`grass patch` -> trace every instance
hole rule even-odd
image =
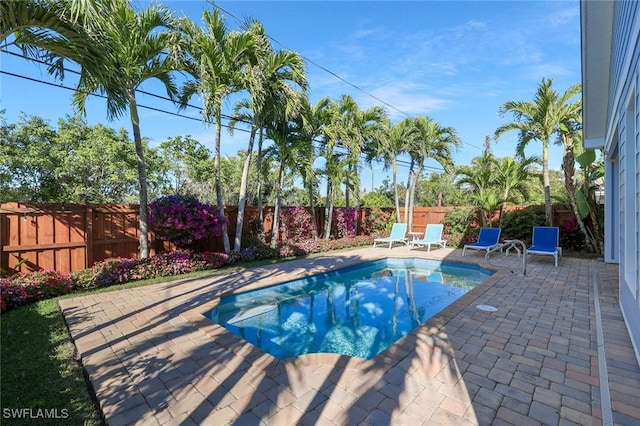
[[[2,373],[0,390],[2,411],[2,423],[6,422],[15,425],[51,424],[88,425],[103,425],[102,421],[89,395],[82,368],[74,359],[74,346],[71,342],[69,334],[58,307],[57,298],[26,306],[4,314],[0,319],[1,337],[2,343],[1,350],[0,369]],[[7,409],[31,409],[34,416],[38,409],[47,410],[57,410],[58,415],[69,414],[67,419],[21,419],[4,417]]]

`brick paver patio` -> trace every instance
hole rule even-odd
[[[617,303],[618,267],[597,261],[564,257],[556,269],[551,258],[530,256],[526,276],[522,275],[522,259],[496,254],[491,257],[496,274],[374,359],[365,360],[333,355],[308,355],[280,361],[251,346],[202,316],[221,293],[269,284],[381,257],[426,257],[485,264],[483,254],[472,252],[462,259],[460,250],[441,249],[430,252],[396,247],[357,250],[241,271],[63,300],[59,303],[108,425],[152,424],[201,425],[446,425],[555,425],[640,424],[640,370]],[[494,305],[496,312],[477,310],[476,305]],[[601,387],[601,375],[608,378],[608,386]]]

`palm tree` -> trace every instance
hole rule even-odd
[[[139,218],[140,258],[146,258],[149,254],[148,238],[146,169],[135,92],[144,81],[154,78],[162,83],[171,98],[177,93],[171,73],[177,68],[172,54],[176,49],[174,32],[168,30],[175,26],[176,21],[168,9],[158,6],[150,7],[138,13],[124,0],[106,0],[54,1],[43,0],[20,2],[3,2],[1,36],[4,41],[11,32],[15,34],[14,44],[22,48],[28,57],[37,57],[45,60],[49,67],[49,72],[64,79],[64,59],[75,61],[81,68],[80,79],[72,99],[73,106],[84,113],[87,96],[96,92],[107,97],[107,118],[113,119],[129,111],[133,129],[138,171],[140,210]]]
[[[573,106],[579,107],[573,115],[567,115],[566,121],[561,124],[558,134],[558,143],[563,145],[563,160],[562,167],[564,175],[564,182],[574,215],[580,229],[584,236],[586,241],[590,244],[596,254],[602,254],[602,248],[598,237],[599,233],[599,225],[595,213],[595,208],[586,203],[588,212],[594,232],[590,233],[582,218],[587,216],[582,214],[578,201],[578,191],[576,187],[576,182],[577,178],[575,168],[576,154],[581,155],[584,151],[582,140],[581,102],[576,102]]]
[[[251,130],[243,171],[240,189],[234,251],[240,251],[250,165],[256,133],[264,127],[271,108],[284,108],[291,111],[299,108],[299,97],[296,91],[296,86],[302,91],[306,90],[307,84],[304,61],[298,53],[290,51],[274,51],[261,23],[253,20],[248,26],[250,34],[253,38],[254,42],[250,60],[242,74],[243,84],[250,96],[250,100],[242,100],[237,107],[246,109],[253,113],[246,114],[252,117]]]
[[[220,163],[221,149],[222,103],[228,96],[242,89],[242,66],[247,64],[249,53],[253,45],[253,38],[250,34],[234,31],[229,33],[217,9],[212,12],[203,11],[204,30],[189,21],[184,22],[183,29],[187,43],[186,49],[188,56],[185,60],[185,67],[193,78],[184,85],[180,98],[181,108],[186,107],[192,96],[199,93],[203,99],[202,117],[206,123],[215,122],[215,182],[217,205],[220,212],[224,216],[224,207],[221,183],[221,172]],[[231,251],[226,222],[222,224],[222,232],[224,249],[227,253]]]
[[[415,199],[415,193],[418,180],[422,175],[424,168],[425,160],[432,159],[442,165],[445,171],[453,167],[452,150],[457,148],[461,143],[455,130],[450,127],[443,127],[436,121],[428,117],[418,117],[412,120],[412,124],[414,128],[413,137],[410,144],[409,152],[415,162],[416,166],[414,177],[411,181],[410,186],[406,209],[409,211],[408,218],[408,229],[411,229],[412,225],[413,208]]]
[[[542,166],[546,219],[549,226],[553,224],[548,161],[548,145],[553,135],[559,132],[561,124],[574,115],[578,106],[569,103],[572,98],[581,92],[580,85],[574,85],[560,95],[552,87],[553,79],[543,79],[539,86],[534,100],[530,102],[516,101],[505,102],[499,109],[500,116],[510,111],[514,116],[515,121],[499,127],[495,132],[496,141],[506,132],[512,130],[520,131],[516,151],[519,157],[524,157],[524,149],[533,139],[542,142]]]
[[[326,108],[326,118],[327,122],[323,130],[324,138],[321,143],[320,154],[325,160],[325,165],[323,173],[327,181],[326,186],[326,195],[324,211],[324,222],[323,239],[330,239],[331,225],[334,205],[333,201],[335,189],[340,183],[343,172],[341,165],[341,154],[336,152],[339,140],[340,122],[340,110],[337,102],[330,100]]]
[[[86,0],[65,1],[55,0],[32,0],[28,1],[12,1],[0,2],[0,42],[5,42],[10,36],[15,35],[13,41],[7,44],[14,44],[20,47],[27,57],[36,58],[44,57],[50,59],[51,70],[58,69],[63,73],[63,59],[68,59],[78,63],[92,60],[95,53],[97,57],[105,53],[88,38],[89,31],[100,31],[103,21],[100,17],[105,11],[112,10],[110,1]]]
[[[37,49],[48,49],[41,55],[49,64],[49,71],[62,78],[64,74],[63,62],[65,58],[75,61],[81,66],[80,78],[71,102],[77,109],[84,112],[86,100],[90,94],[97,93],[105,96],[107,100],[107,118],[112,119],[125,113],[128,108],[132,124],[137,160],[140,207],[139,221],[141,258],[148,257],[147,188],[144,154],[135,94],[137,89],[144,81],[154,78],[162,83],[170,97],[174,97],[177,91],[171,76],[176,67],[172,53],[176,49],[174,32],[169,30],[175,26],[176,20],[167,8],[154,5],[137,13],[125,0],[114,0],[101,2],[64,3],[59,6],[52,6],[50,2],[28,2],[34,20],[48,19],[45,23],[35,24],[25,21],[16,36],[15,44],[23,46],[31,46]],[[50,12],[61,13],[57,20],[41,9],[51,6]],[[14,10],[13,21],[18,22],[22,18],[16,18],[21,12],[18,5]],[[99,31],[95,31],[96,10],[100,12]],[[53,32],[46,30],[46,25],[50,25]],[[3,25],[3,38],[7,30]]]
[[[368,163],[376,159],[383,159],[385,169],[391,169],[392,175],[392,184],[394,192],[394,197],[396,216],[396,222],[400,222],[400,201],[397,180],[397,160],[400,155],[408,152],[409,141],[412,140],[415,129],[411,119],[405,119],[399,122],[392,124],[387,118],[383,125],[383,131],[381,137],[377,139],[377,144],[365,153]]]
[[[501,159],[496,160],[495,177],[494,177],[496,185],[502,190],[502,194],[501,199],[502,203],[499,218],[499,223],[501,226],[504,215],[508,203],[513,200],[513,196],[517,193],[521,194],[525,199],[528,198],[528,187],[527,182],[535,175],[531,168],[533,165],[539,163],[538,157],[529,157],[517,162],[513,157],[506,157]]]
[[[283,189],[286,169],[293,169],[296,162],[300,144],[306,144],[310,141],[300,137],[299,132],[301,125],[294,122],[295,118],[299,120],[299,116],[289,115],[277,115],[273,121],[267,126],[266,131],[267,137],[273,141],[273,144],[269,150],[270,155],[278,160],[280,164],[277,182],[276,195],[276,203],[274,211],[274,220],[272,232],[271,244],[272,248],[277,246],[279,234],[279,223]]]
[[[330,108],[331,102],[329,98],[325,97],[321,99],[314,105],[310,105],[308,97],[303,98],[301,117],[302,126],[301,133],[308,143],[304,145],[306,149],[301,152],[302,159],[299,170],[302,176],[309,193],[310,210],[312,219],[313,238],[317,238],[319,235],[315,212],[315,202],[314,189],[317,184],[317,179],[316,172],[313,167],[313,163],[317,157],[313,143],[318,139],[325,137],[325,127],[330,123],[331,117],[331,113]]]
[[[366,110],[361,110],[354,99],[348,95],[343,95],[338,103],[335,117],[336,121],[332,127],[334,137],[339,140],[339,146],[345,149],[348,160],[344,162],[345,168],[343,176],[345,187],[345,199],[346,207],[350,207],[350,191],[355,191],[357,196],[357,190],[360,186],[358,170],[361,155],[365,146],[372,144],[375,140],[379,139],[385,116],[384,110],[380,107],[373,107]]]
[[[489,151],[485,151],[482,156],[474,158],[470,166],[463,166],[458,168],[457,174],[459,177],[457,183],[465,188],[475,206],[479,209],[481,221],[483,227],[490,226],[493,213],[498,207],[502,203],[497,184],[497,172],[498,162],[493,155]]]

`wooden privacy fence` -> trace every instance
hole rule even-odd
[[[61,204],[21,203],[0,203],[0,268],[6,271],[28,272],[38,270],[54,270],[62,272],[71,272],[91,267],[95,262],[114,257],[137,258],[139,254],[138,205]],[[441,223],[445,216],[454,207],[416,207],[414,211],[412,232],[424,232],[427,223]],[[248,206],[245,211],[244,234],[255,234],[259,220],[256,206]],[[236,225],[237,207],[227,207],[224,212],[229,221],[228,233],[232,249]],[[156,238],[150,233],[150,255],[173,248],[171,244]],[[263,228],[269,240],[273,224],[274,207],[264,207]],[[203,249],[220,252],[224,251],[221,237],[212,237],[198,246]],[[554,206],[555,224],[562,224],[563,220],[573,218],[572,213],[560,206]],[[359,228],[357,233],[362,233],[362,225],[370,211],[363,207],[358,216]],[[323,228],[323,208],[316,208],[316,215],[319,233]],[[395,212],[393,208],[384,208],[387,213]],[[402,208],[401,217],[405,216]]]
[[[54,270],[65,272],[80,270],[91,266],[94,262],[113,257],[136,257],[138,252],[138,205],[27,204],[19,203],[1,203],[0,208],[0,267],[5,270],[13,268],[23,272],[37,270]],[[159,248],[157,244],[150,249],[153,254]],[[19,262],[23,262],[19,268],[14,268]]]

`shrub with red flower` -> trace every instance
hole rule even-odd
[[[311,238],[313,229],[312,218],[309,209],[301,206],[291,207],[283,207],[282,219],[280,223],[283,228],[284,228],[287,240],[292,240],[297,241],[302,239]]]
[[[26,274],[18,274],[11,277],[0,278],[0,307],[3,312],[25,304],[66,294],[71,292],[73,287],[73,281],[70,274],[47,270],[48,271],[38,271]]]
[[[172,195],[159,198],[149,204],[149,223],[152,229],[158,233],[163,240],[169,241],[179,248],[187,248],[196,241],[208,238],[212,234],[220,237],[222,230],[222,225],[228,220],[220,214],[216,207],[199,202],[195,197],[180,195]]]
[[[16,283],[14,283],[11,277],[0,277],[0,310],[3,312],[27,303],[28,299],[27,293],[23,285]]]
[[[354,238],[357,234],[356,229],[356,225],[357,209],[353,208],[334,208],[334,214],[335,234],[336,238]]]

